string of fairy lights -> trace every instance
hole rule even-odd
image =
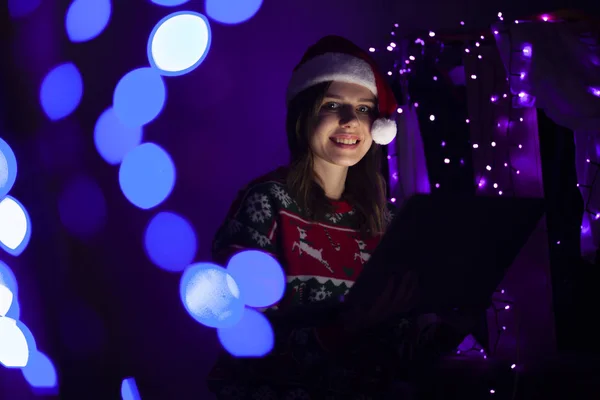
[[[494,69],[494,86],[490,101],[504,110],[495,115],[500,134],[495,134],[494,129],[482,130],[488,143],[471,142],[472,151],[484,150],[487,161],[481,171],[475,173],[475,184],[478,191],[492,192],[500,196],[505,195],[516,196],[515,179],[522,171],[513,164],[513,151],[523,151],[523,145],[516,136],[515,125],[524,122],[523,113],[517,110],[535,106],[535,97],[523,90],[518,90],[514,82],[526,83],[533,49],[530,44],[515,44],[510,29],[510,23],[506,22],[503,14],[499,11],[497,23],[493,24],[488,32],[473,38],[463,40],[464,50],[464,57],[475,57],[479,60],[483,59],[481,44],[496,45],[496,40],[503,39],[497,35],[502,35],[508,39],[509,53],[507,71]],[[406,88],[408,84],[408,77],[414,72],[411,66],[422,57],[427,43],[436,42],[443,52],[443,39],[437,39],[435,31],[429,31],[425,35],[399,38],[398,24],[394,24],[388,43],[384,46],[368,48],[371,53],[387,51],[393,55],[393,63],[387,74],[399,87]],[[496,330],[495,338],[489,347],[490,355],[496,354],[502,337],[509,329],[502,321],[501,314],[515,308],[514,302],[508,298],[504,289],[498,289],[494,295],[489,311]],[[398,155],[393,141],[387,157],[390,174],[390,182],[396,182],[398,178],[397,166]],[[466,348],[459,347],[457,354],[479,353],[485,360],[488,356],[484,348],[474,340],[472,345]],[[548,13],[532,19],[514,21],[515,24],[529,23],[562,22]],[[485,67],[480,63],[476,63],[477,70],[467,74],[466,84],[472,84]],[[600,219],[600,213],[589,210],[592,190],[590,190],[585,203],[587,212],[593,215],[595,219]],[[509,366],[515,371],[519,362],[519,346],[517,342],[516,348],[515,361]],[[497,170],[506,171],[505,180],[506,184],[501,186]],[[591,185],[577,185],[590,189],[596,181],[600,168],[597,168]],[[407,49],[414,45],[420,46],[422,50],[413,52]],[[517,374],[515,374],[513,397],[516,391]],[[436,121],[436,116],[432,114],[428,119],[432,122]],[[439,183],[431,183],[432,189],[440,187]],[[443,161],[446,165],[452,161],[445,156]],[[506,116],[505,122],[498,118],[498,114]],[[516,61],[519,65],[519,72],[514,72]],[[471,124],[473,118],[467,118],[464,123]],[[514,328],[518,340],[518,322]],[[600,165],[587,159],[587,162],[599,167]],[[447,146],[447,141],[441,141],[441,147]],[[398,108],[398,114],[403,114],[403,108]],[[480,124],[484,122],[480,114],[478,120]],[[502,148],[504,159],[499,161]],[[460,20],[460,26],[465,27],[465,22]],[[407,91],[403,91],[402,96],[408,96]],[[420,104],[412,103],[416,109]],[[439,77],[433,76],[433,80],[437,81]],[[495,389],[490,389],[491,394],[495,393]],[[471,126],[471,133],[476,129]],[[464,158],[459,161],[464,165]],[[484,107],[479,106],[480,113]],[[486,185],[489,180],[492,184]],[[497,74],[501,74],[502,80]]]

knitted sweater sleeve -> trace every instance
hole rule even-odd
[[[224,222],[217,231],[212,244],[212,259],[216,262],[224,266],[230,257],[236,253],[245,250],[259,250],[269,254],[280,261],[278,237],[278,213],[277,204],[269,193],[267,184],[258,184],[242,190],[232,205]]]

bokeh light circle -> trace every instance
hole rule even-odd
[[[107,211],[106,201],[103,193],[100,187],[91,177],[81,174],[71,178],[66,184],[59,196],[58,203],[59,214],[62,223],[69,232],[74,235],[81,238],[86,238],[95,234],[102,229],[106,221]]]
[[[0,364],[1,364],[8,368],[20,368],[26,366],[29,358],[29,352],[30,350],[25,336],[21,330],[17,325],[17,321],[11,318],[5,317],[0,317]]]
[[[16,278],[13,272],[7,264],[1,261],[0,262],[0,285],[7,287],[13,294],[14,298],[13,302],[17,298],[18,294],[18,286]]]
[[[121,396],[122,400],[142,400],[138,390],[137,385],[134,378],[129,377],[124,379],[123,380],[121,386]]]
[[[205,58],[209,51],[211,42],[211,33],[208,19],[199,13],[187,11],[181,11],[169,15],[164,18],[155,26],[148,40],[148,56],[150,64],[164,75],[171,76],[182,75],[190,72],[200,65]]]
[[[13,300],[14,296],[12,292],[4,285],[0,284],[0,317],[2,317],[6,316],[12,305]]]
[[[54,121],[61,119],[71,114],[78,106],[81,100],[83,93],[83,81],[80,73],[76,66],[72,63],[64,63],[52,69],[46,76],[41,84],[40,93],[40,103],[44,111],[48,118]]]
[[[205,12],[213,20],[226,24],[238,24],[246,21],[253,17],[259,10],[264,0],[205,0]]]
[[[26,210],[22,204],[12,196],[5,196],[0,202],[0,247],[13,256],[17,256],[21,254],[28,245],[31,233],[31,224],[29,216]]]
[[[120,165],[119,174],[119,182],[122,192],[129,201],[136,206],[142,209],[150,209],[162,203],[170,194],[174,186],[176,177],[176,173],[174,164],[169,154],[161,147],[153,143],[144,143],[134,149],[127,154]]]
[[[233,278],[229,275],[225,269],[215,264],[209,263],[196,263],[187,268],[182,275],[180,282],[180,297],[185,309],[195,320],[208,327],[219,328],[230,327],[239,322],[244,312],[244,305],[240,296],[239,289]]]
[[[108,24],[110,19],[112,8],[110,0],[74,0],[68,8],[65,19],[65,26],[69,39],[73,42],[83,42],[91,40],[95,38],[102,33]]]
[[[141,126],[135,127],[130,127],[123,124],[116,114],[112,107],[107,109],[101,114],[96,123],[94,131],[94,140],[96,148],[101,157],[108,163],[112,165],[118,165],[127,153],[142,143],[143,129]]]
[[[58,380],[56,368],[50,359],[44,353],[37,351],[33,351],[30,355],[27,365],[22,369],[22,373],[25,379],[32,388],[39,389],[53,389],[57,387]]]
[[[157,5],[168,7],[173,7],[177,6],[182,5],[188,2],[190,0],[149,0],[153,3]]]
[[[252,307],[267,307],[272,305],[280,300],[285,292],[286,280],[284,272],[278,261],[271,256],[263,252],[255,250],[250,250],[238,253],[231,258],[227,266],[227,270],[232,276],[240,288],[240,291],[246,305]]]
[[[5,316],[17,320],[20,318],[20,306],[18,300],[18,286],[16,278],[13,272],[7,264],[1,261],[0,262],[0,285],[4,286],[10,290],[13,295],[11,305]]]
[[[12,188],[15,182],[17,174],[17,163],[15,155],[13,151],[6,141],[0,138],[0,199],[7,195]]]
[[[247,308],[244,313],[240,321],[235,325],[231,327],[218,329],[217,333],[220,342],[227,351],[234,356],[239,357],[262,357],[266,355],[273,349],[274,343],[274,333],[271,325],[265,316],[256,310]]]
[[[116,86],[113,97],[113,108],[118,117],[124,125],[131,127],[140,127],[152,121],[159,115],[163,108],[166,100],[166,87],[160,74],[156,69],[148,67],[143,67],[132,71],[123,76]]]
[[[169,271],[182,271],[191,264],[196,254],[197,248],[197,243],[196,234],[192,226],[186,219],[179,215],[172,212],[161,212],[153,217],[146,228],[144,240],[146,252],[149,258],[154,264],[163,269]]]

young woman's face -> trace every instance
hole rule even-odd
[[[372,144],[371,127],[376,115],[375,95],[368,89],[356,84],[334,81],[330,86],[324,98],[319,111],[317,121],[309,139],[309,144],[316,161],[320,160],[334,165],[348,167],[355,165],[365,156]]]

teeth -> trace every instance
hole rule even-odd
[[[352,145],[357,143],[357,140],[347,139],[336,139],[338,138],[334,139],[337,143],[343,144]]]

